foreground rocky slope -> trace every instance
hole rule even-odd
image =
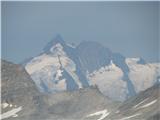
[[[1,103],[2,115],[2,119],[16,117],[20,117],[26,115],[28,116],[29,115],[36,111],[39,104],[38,105],[39,100],[38,97],[40,94],[35,84],[23,67],[22,67],[19,65],[15,64],[2,60],[1,63],[1,85]]]
[[[136,96],[131,98],[126,101],[114,112],[112,114],[110,117],[111,120],[144,120],[159,120],[160,118],[160,84],[158,83],[156,84],[150,88],[140,93]],[[106,120],[108,120],[107,117]]]
[[[90,87],[88,88],[82,89],[70,92],[63,92],[51,95],[48,95],[50,96],[44,98],[44,100],[46,104],[47,107],[48,105],[47,112],[47,118],[58,120],[82,120],[89,119],[88,116],[88,115],[97,111],[102,111],[106,109],[107,108],[110,112],[117,108],[119,104],[120,103],[113,102],[108,98],[107,98],[102,94],[99,92],[98,88],[94,87]],[[98,116],[94,116],[93,118],[96,117]]]

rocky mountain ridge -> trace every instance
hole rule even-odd
[[[31,76],[34,81],[41,92],[53,93],[68,90],[70,91],[91,86],[92,85],[97,85],[102,93],[107,96],[113,99],[123,101],[130,97],[135,95],[141,91],[146,89],[152,86],[156,81],[158,76],[159,76],[157,72],[160,67],[160,63],[147,63],[141,58],[127,58],[122,55],[118,53],[113,53],[112,51],[98,43],[89,41],[80,43],[77,47],[72,47],[65,42],[59,34],[57,37],[47,44],[42,53],[34,57],[25,63],[24,65],[27,71]]]

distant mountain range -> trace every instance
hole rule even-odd
[[[92,85],[97,85],[100,90],[104,95],[109,97],[114,100],[123,101],[132,96],[134,96],[138,93],[152,86],[157,82],[158,77],[158,70],[160,67],[160,63],[147,63],[141,58],[125,58],[122,54],[113,52],[107,48],[96,42],[86,41],[81,43],[77,46],[73,46],[68,44],[64,41],[60,35],[57,35],[55,39],[50,42],[44,47],[43,52],[36,56],[26,60],[23,64],[26,70],[31,76],[38,88],[41,92],[54,93],[62,91],[71,91],[79,89],[88,87]]]

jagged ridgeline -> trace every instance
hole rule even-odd
[[[67,44],[60,35],[56,35],[58,36],[51,41],[44,47],[43,52],[38,55],[26,60],[23,64],[28,73],[30,74],[36,85],[41,92],[48,93],[55,93],[63,91],[73,91],[81,88],[85,88],[93,85],[97,85],[100,90],[104,95],[109,97],[114,100],[123,101],[152,86],[157,82],[158,74],[159,63],[148,63],[141,58],[125,58],[122,54],[113,52],[109,49],[102,45],[96,42],[88,41],[81,42],[79,45],[75,46]]]

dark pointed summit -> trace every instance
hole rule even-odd
[[[49,52],[51,48],[55,45],[59,43],[60,44],[63,46],[65,45],[65,42],[60,34],[57,34],[55,38],[49,42],[48,43],[44,48],[43,51],[45,52]]]
[[[60,34],[57,34],[55,38],[51,41],[53,44],[61,43],[61,44],[65,43],[65,42]]]

